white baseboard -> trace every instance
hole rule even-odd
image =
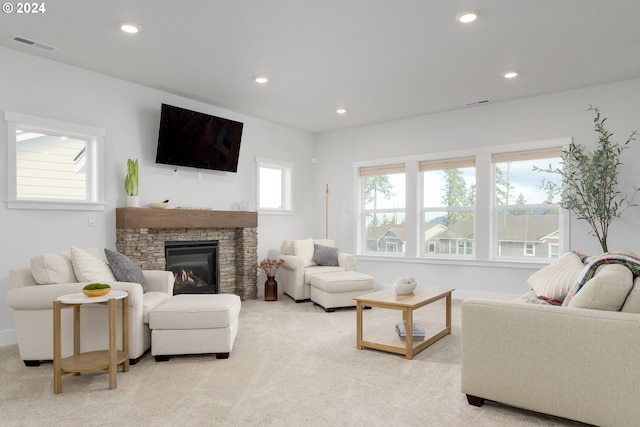
[[[6,346],[14,344],[18,343],[17,342],[17,337],[15,329],[11,330],[0,331],[0,346]]]

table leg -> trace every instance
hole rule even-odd
[[[125,361],[123,365],[123,372],[128,372],[129,368],[129,330],[128,323],[129,325],[128,308],[128,302],[129,298],[128,296],[122,299],[122,329],[123,351],[126,357]]]
[[[109,333],[109,348],[108,352],[109,362],[109,366],[108,370],[109,374],[109,389],[116,389],[117,361],[116,332],[116,304],[117,300],[113,299],[108,299]]]
[[[74,324],[74,356],[81,355],[81,324],[80,305],[73,306]],[[73,375],[78,376],[81,374],[78,372],[74,372]]]
[[[410,308],[406,308],[402,311],[404,312],[403,318],[405,319],[405,325],[406,335],[405,339],[406,343],[406,353],[405,355],[407,360],[412,360],[413,356],[413,310]]]
[[[448,333],[451,333],[451,304],[452,298],[451,293],[448,293],[446,297],[446,328]]]
[[[362,350],[363,326],[363,318],[362,313],[363,307],[361,302],[357,300],[356,309],[356,350]]]
[[[61,382],[62,378],[61,359],[61,301],[54,301],[53,304],[53,361],[54,385],[54,394],[58,394],[62,392],[62,387]]]

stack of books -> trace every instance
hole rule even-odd
[[[418,340],[425,339],[426,333],[425,331],[419,324],[413,323],[412,330],[412,336],[414,340]],[[398,322],[395,327],[396,331],[401,338],[406,338],[406,326],[404,322]]]

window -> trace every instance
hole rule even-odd
[[[462,255],[466,256],[473,255],[475,218],[475,199],[476,175],[474,158],[443,161],[421,162],[419,167],[422,177],[422,221],[423,251],[428,254]]]
[[[560,184],[561,175],[544,172],[540,169],[562,169],[562,149],[571,143],[570,137],[550,140],[439,153],[424,154],[378,161],[354,162],[354,174],[358,187],[357,253],[363,255],[401,256],[415,258],[461,261],[500,261],[541,262],[550,258],[556,258],[567,249],[568,216],[563,214],[560,204],[560,194],[551,194],[546,183],[552,182]]]
[[[363,247],[366,252],[382,252],[392,254],[400,254],[404,252],[405,244],[405,173],[404,165],[391,165],[381,167],[361,168],[360,173],[362,184],[362,192],[364,217],[362,234],[364,238]]]
[[[550,245],[558,243],[560,223],[559,194],[549,192],[542,184],[543,178],[560,184],[560,175],[537,172],[535,168],[561,167],[561,149],[546,150],[496,154],[492,156],[494,166],[494,184],[495,192],[493,221],[495,225],[494,239],[498,257],[516,257],[520,256],[549,258],[557,256],[557,249],[554,254],[549,251]]]
[[[103,196],[101,152],[105,133],[103,129],[9,112],[4,112],[8,130],[8,208],[44,209],[104,210]]]
[[[281,213],[292,211],[291,186],[293,164],[271,159],[256,157],[258,182],[258,209],[263,213]]]

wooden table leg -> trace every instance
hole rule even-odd
[[[54,394],[58,394],[62,392],[62,388],[61,381],[62,377],[61,362],[61,302],[57,300],[53,302],[53,362],[54,384]]]
[[[128,296],[122,299],[122,329],[123,351],[126,355],[126,359],[123,365],[123,372],[128,372],[130,363],[129,360],[129,329],[128,302],[129,298]]]
[[[361,302],[357,300],[356,309],[356,350],[362,350],[363,326],[363,307]]]
[[[80,309],[81,309],[80,305],[73,305],[74,325],[74,356],[81,355],[81,320]],[[75,376],[79,376],[80,375],[79,371],[72,374]]]
[[[412,360],[413,356],[413,310],[410,308],[405,308],[403,311],[403,317],[405,320],[405,325],[406,335],[405,339],[406,343],[406,351],[405,355],[407,360]]]
[[[116,389],[117,362],[116,330],[116,304],[117,300],[113,299],[108,299],[109,333],[109,348],[108,352],[109,356],[109,366],[108,370],[109,374],[109,389]]]
[[[446,297],[446,328],[448,333],[451,333],[451,307],[452,297],[451,293],[448,293]]]

